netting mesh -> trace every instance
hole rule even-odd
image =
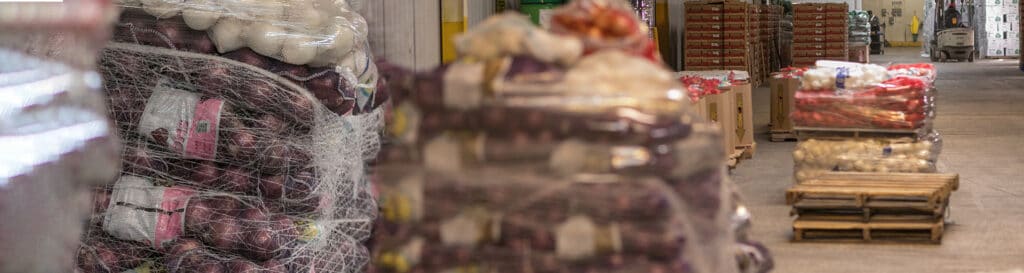
[[[377,152],[382,109],[358,116],[335,114],[303,88],[271,72],[219,57],[131,44],[109,44],[100,57],[113,121],[126,141],[122,177],[111,186],[96,190],[94,220],[77,259],[82,272],[119,272],[138,267],[164,268],[171,272],[291,272],[360,272],[369,256],[361,242],[368,239],[377,208],[365,175],[365,161]]]

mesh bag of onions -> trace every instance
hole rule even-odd
[[[366,21],[345,1],[322,0],[216,1],[209,0],[193,1],[167,0],[121,0],[122,11],[113,38],[116,42],[143,45],[224,57],[274,73],[307,89],[330,110],[338,115],[370,113],[388,99],[378,89],[377,71],[368,48]],[[209,71],[208,77],[227,78],[225,71]]]
[[[862,129],[881,129],[914,130],[925,133],[930,129],[935,115],[935,90],[932,84],[934,77],[934,68],[927,64],[913,65],[895,65],[889,68],[870,64],[865,65],[859,64],[840,63],[835,67],[820,67],[807,70],[801,78],[801,86],[794,95],[796,108],[791,115],[794,125],[804,127]]]
[[[369,74],[372,79],[360,79],[351,66],[341,64],[344,57],[354,54],[356,45],[334,45],[329,49],[318,42],[312,49],[321,63],[291,60],[282,42],[271,46],[276,52],[267,52],[259,48],[278,35],[303,36],[291,28],[293,21],[274,19],[322,16],[317,32],[333,27],[347,28],[357,24],[328,24],[346,16],[326,13],[345,11],[320,1],[305,3],[304,1],[243,3],[230,1],[144,1],[125,4],[114,40],[100,54],[103,87],[109,99],[110,117],[116,122],[125,146],[121,176],[111,184],[95,190],[92,221],[76,260],[80,272],[361,272],[370,258],[364,243],[368,239],[378,208],[368,182],[366,163],[376,157],[383,122],[383,109],[378,108],[386,98],[376,91],[376,71]],[[218,24],[237,24],[232,31],[248,33],[237,38],[254,37],[254,32],[265,36],[241,45],[229,46],[214,38]],[[288,8],[281,17],[263,16],[272,9],[263,5]],[[283,32],[250,30],[260,24],[280,26]],[[201,18],[212,25],[205,30],[193,25]],[[312,12],[300,16],[288,12]]]
[[[490,18],[457,40],[457,44],[474,45],[459,49],[465,59],[416,74],[384,63],[378,65],[388,82],[394,105],[388,125],[391,140],[377,165],[382,210],[372,242],[373,272],[451,272],[445,270],[468,270],[528,272],[738,272],[735,222],[731,220],[737,209],[733,188],[724,172],[719,129],[691,113],[686,93],[672,73],[641,55],[614,49],[586,53],[578,37],[553,34],[536,28],[520,15],[504,14]],[[769,261],[757,260],[748,272],[758,272]]]

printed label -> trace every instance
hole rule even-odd
[[[457,246],[475,246],[487,242],[493,242],[499,240],[501,231],[500,226],[501,216],[492,213],[482,208],[472,208],[448,220],[442,222],[440,228],[440,234],[441,240],[444,245]]]
[[[840,89],[844,89],[845,87],[845,81],[849,76],[849,68],[843,67],[837,67],[836,70],[836,87]]]
[[[617,224],[613,223],[604,228],[600,227],[589,218],[585,216],[573,216],[558,226],[555,231],[556,243],[556,255],[562,259],[575,260],[590,258],[602,253],[612,253],[621,251],[622,247],[622,241],[620,231]]]
[[[153,94],[149,97],[138,127],[138,133],[175,151],[187,158],[206,159],[214,159],[216,155],[216,144],[218,140],[218,128],[223,102],[218,99],[211,99],[200,101],[200,97],[196,94],[171,88],[161,84],[155,88]]]
[[[181,235],[184,219],[183,215],[189,198],[193,195],[192,190],[184,188],[154,186],[148,179],[132,176],[122,176],[115,185],[111,197],[110,204],[104,216],[103,230],[120,239],[146,243],[158,249],[162,248],[164,243],[174,240]]]

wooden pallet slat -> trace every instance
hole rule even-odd
[[[902,241],[906,240],[917,241],[924,241],[934,243],[941,243],[941,239],[944,228],[944,223],[942,219],[895,221],[879,221],[871,222],[811,220],[799,218],[793,223],[794,241],[833,241],[837,240],[870,241],[882,240],[887,241]]]

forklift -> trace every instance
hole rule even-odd
[[[948,7],[943,11],[939,10],[942,5],[937,5],[936,11],[937,15],[935,23],[935,37],[930,43],[931,47],[930,58],[933,62],[937,61],[944,62],[948,60],[954,60],[973,62],[976,54],[974,30],[966,26],[962,21],[963,18],[961,14],[956,8],[955,0],[950,0]],[[939,4],[944,0],[938,0]]]

